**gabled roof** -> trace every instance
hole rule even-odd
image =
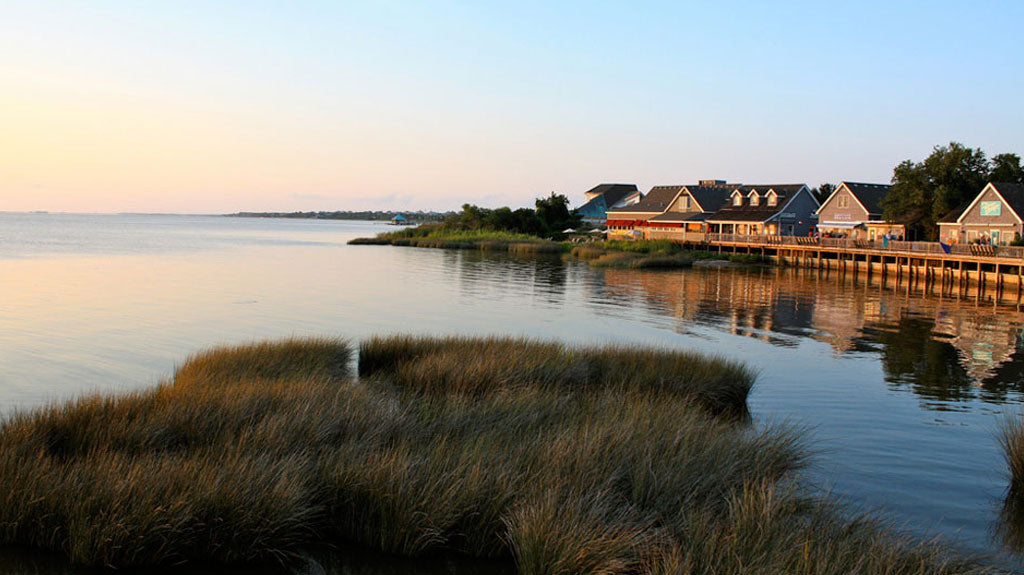
[[[1024,185],[1013,183],[996,183],[990,182],[982,190],[959,215],[955,221],[959,223],[968,212],[981,198],[986,190],[991,187],[1003,200],[1013,212],[1018,221],[1024,221],[1020,214],[1024,214]]]
[[[610,210],[609,213],[661,213],[667,210],[672,201],[673,201],[684,186],[678,185],[673,186],[654,186],[638,204]]]
[[[991,184],[1018,216],[1024,219],[1024,185],[1015,183],[993,183]]]
[[[686,189],[698,204],[703,211],[710,212],[714,212],[728,202],[730,194],[739,186],[735,185],[725,185],[723,186],[686,186]]]
[[[806,188],[806,184],[784,184],[782,185],[744,185],[735,190],[742,194],[747,196],[751,191],[756,190],[760,193],[766,193],[770,190],[774,190],[777,196],[776,206],[769,206],[765,203],[760,203],[756,206],[752,206],[748,203],[738,206],[728,203],[707,218],[708,222],[765,222],[784,210],[800,191]]]
[[[883,210],[880,203],[889,193],[891,186],[887,184],[880,184],[849,182],[840,182],[840,183],[825,201],[821,203],[821,207],[827,205],[840,190],[844,188],[850,192],[868,214],[881,214]]]
[[[602,183],[584,193],[587,197],[593,194],[599,194],[605,198],[606,205],[611,206],[615,204],[625,197],[638,191],[637,185],[631,184],[616,184]]]

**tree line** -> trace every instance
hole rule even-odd
[[[444,218],[442,228],[454,230],[488,230],[503,231],[541,236],[559,235],[565,229],[578,227],[581,222],[581,216],[575,213],[569,208],[570,202],[566,196],[552,192],[547,198],[536,198],[534,209],[524,208],[513,210],[508,207],[489,209],[470,204],[464,204],[461,210]]]

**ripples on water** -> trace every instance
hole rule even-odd
[[[808,270],[708,268],[669,272],[592,269],[578,262],[478,252],[344,245],[349,238],[388,230],[385,225],[356,222],[244,219],[192,216],[0,214],[0,414],[95,390],[114,391],[150,385],[164,377],[189,354],[212,345],[295,335],[339,335],[352,338],[391,332],[527,335],[582,343],[621,342],[692,348],[746,361],[761,372],[750,403],[758,422],[786,420],[808,427],[819,455],[808,477],[857,504],[885,510],[916,533],[953,537],[969,551],[994,554],[1002,549],[998,519],[1007,479],[995,436],[1000,418],[1019,413],[1024,390],[1023,314],[1012,308],[926,296]]]

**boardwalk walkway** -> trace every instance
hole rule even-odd
[[[645,239],[666,239],[685,244],[693,248],[730,253],[743,253],[763,255],[780,263],[855,273],[878,274],[901,281],[931,283],[967,288],[974,284],[984,290],[986,285],[994,285],[999,292],[1008,284],[1015,287],[1020,299],[1024,288],[1024,246],[957,245],[943,246],[936,242],[872,241],[837,238],[720,234],[677,231],[645,230]]]

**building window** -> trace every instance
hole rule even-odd
[[[750,196],[750,205],[753,206],[758,206],[759,204],[759,196],[756,192]]]
[[[736,206],[741,206],[742,204],[742,196],[739,194],[735,194],[733,198],[733,205]]]
[[[837,198],[837,204],[838,208],[844,209],[849,207],[849,197],[845,195],[842,195]]]
[[[769,194],[767,198],[767,205],[773,207],[777,205],[777,196],[774,194]]]

